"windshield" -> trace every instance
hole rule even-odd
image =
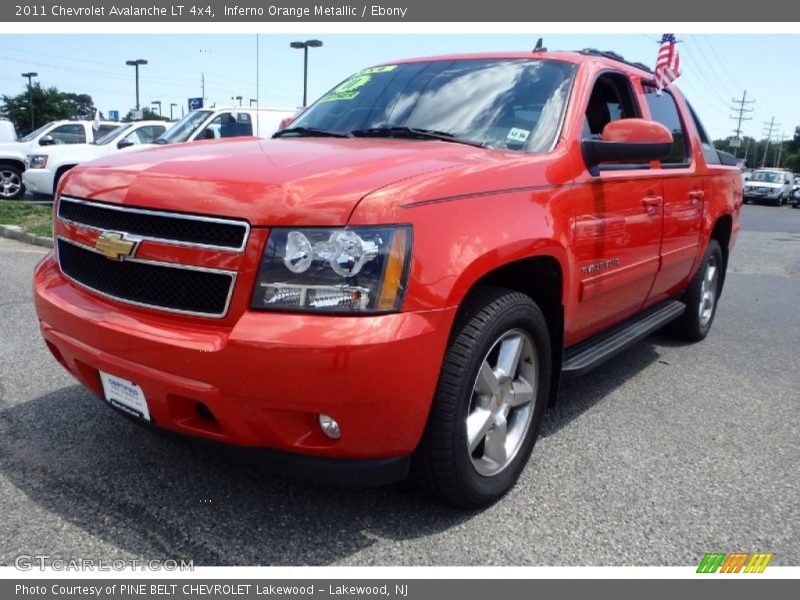
[[[212,111],[200,110],[190,112],[172,126],[169,130],[156,140],[156,143],[177,143],[187,141],[191,135],[195,132],[211,113]]]
[[[20,142],[27,142],[31,141],[54,124],[54,122],[50,122],[46,124],[35,130],[23,137],[18,140]]]
[[[753,173],[751,181],[765,182],[772,183],[779,183],[783,181],[783,175],[779,173],[767,171],[757,171]]]
[[[104,135],[92,142],[92,144],[97,145],[103,145],[107,144],[111,142],[118,136],[125,131],[129,130],[134,124],[127,124],[116,127]]]
[[[290,125],[290,129],[320,130],[337,134],[364,134],[365,130],[383,129],[390,136],[389,128],[404,128],[433,132],[442,137],[488,147],[546,153],[552,146],[559,130],[575,69],[574,65],[558,61],[527,59],[468,59],[406,63],[368,68],[351,77],[325,95]]]

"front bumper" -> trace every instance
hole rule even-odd
[[[154,425],[175,432],[231,444],[333,459],[381,461],[410,455],[418,444],[427,419],[455,309],[361,317],[256,312],[246,311],[231,328],[203,319],[174,316],[123,305],[99,297],[73,285],[62,276],[51,253],[38,267],[34,279],[36,307],[43,336],[56,359],[87,387],[102,397],[99,370],[136,383],[144,392]],[[330,414],[341,426],[340,440],[327,439],[318,425],[318,413]],[[198,410],[198,402],[206,406],[213,419]],[[395,460],[394,473],[402,471]]]
[[[28,191],[39,194],[49,195],[53,195],[53,188],[54,174],[50,169],[27,169],[23,172],[22,179],[23,184]]]

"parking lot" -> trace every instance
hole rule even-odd
[[[460,512],[437,505],[408,485],[361,490],[317,486],[274,476],[268,468],[146,431],[119,416],[74,381],[49,355],[38,333],[31,292],[31,272],[44,250],[0,238],[0,308],[0,506],[0,564],[12,564],[18,554],[44,554],[66,558],[185,558],[199,565],[311,564],[392,565],[696,565],[706,552],[763,551],[776,554],[771,564],[800,563],[800,369],[800,209],[744,205],[743,224],[712,333],[702,344],[685,345],[658,333],[583,378],[564,383],[558,406],[546,415],[542,436],[517,487],[497,505],[479,512]]]

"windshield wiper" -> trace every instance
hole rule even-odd
[[[278,138],[286,136],[309,137],[324,137],[347,138],[352,136],[349,134],[336,132],[310,127],[292,127],[276,131],[271,138]]]
[[[432,139],[469,145],[477,147],[485,147],[484,143],[478,142],[456,137],[452,133],[434,130],[407,127],[403,126],[385,126],[354,130],[349,133],[356,137],[393,137],[411,139]]]

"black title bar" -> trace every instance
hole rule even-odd
[[[787,3],[783,0],[761,0],[757,5],[739,0],[714,1],[676,0],[658,3],[639,0],[573,0],[566,2],[503,0],[388,0],[384,2],[356,0],[318,1],[199,0],[195,3],[184,0],[171,1],[155,0],[55,0],[15,1],[0,3],[0,22],[292,22],[607,22],[784,22],[800,21],[800,3]]]

